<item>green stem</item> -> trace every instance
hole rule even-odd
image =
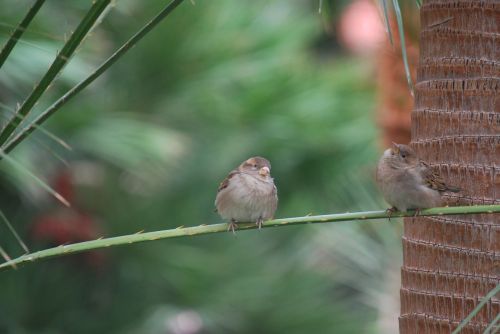
[[[45,1],[46,0],[37,0],[29,10],[25,17],[23,19],[12,34],[9,39],[0,52],[0,69],[7,59],[9,55],[26,29],[37,13]]]
[[[109,4],[111,0],[96,0],[69,39],[58,54],[49,69],[28,97],[19,108],[18,113],[22,118],[12,117],[3,130],[0,135],[0,145],[4,144],[26,116],[31,110],[46,90],[65,66],[77,48],[105,9]]]
[[[10,222],[5,214],[0,209],[0,218],[2,219],[9,230],[13,235],[16,240],[19,244],[21,248],[26,252],[24,253],[28,253],[30,252],[29,249],[19,235]]]
[[[485,330],[483,334],[493,334],[497,333],[497,330],[500,329],[498,325],[499,322],[500,324],[500,312],[487,327]]]
[[[55,247],[24,255],[7,262],[0,264],[0,270],[4,270],[10,268],[14,265],[20,265],[29,262],[34,262],[39,260],[81,252],[128,244],[169,238],[191,236],[227,232],[228,228],[228,223],[218,223],[220,224],[202,225],[191,227],[179,227],[175,229],[165,230],[143,233],[140,232],[135,234],[100,239]],[[368,211],[364,212],[333,214],[286,218],[270,220],[263,223],[263,228],[315,223],[322,223],[374,219],[404,217],[410,217],[415,215],[415,211],[403,212],[394,212],[391,214],[386,211]],[[418,216],[432,216],[466,214],[493,213],[500,213],[500,205],[485,205],[481,206],[443,207],[422,210]],[[238,230],[247,230],[257,228],[256,223],[238,223]]]
[[[391,46],[394,46],[393,38],[390,23],[387,0],[381,0],[382,4],[384,20],[386,27],[386,29]]]
[[[405,42],[405,38],[403,22],[402,15],[399,4],[398,0],[393,0],[393,6],[395,11],[398,28],[400,39],[402,54],[407,81],[410,91],[412,98],[414,95],[414,88],[408,61],[407,52]]]
[[[471,321],[473,317],[477,315],[483,306],[490,301],[492,297],[493,297],[500,292],[500,284],[497,285],[497,286],[490,291],[474,309],[459,325],[452,333],[453,334],[457,334]]]
[[[85,79],[76,85],[53,104],[33,120],[31,124],[22,129],[16,136],[5,145],[4,150],[5,152],[9,152],[21,142],[33,131],[59,109],[67,102],[90,84],[102,74],[121,57],[135,45],[148,33],[174,10],[174,9],[185,0],[173,0],[157,15],[151,20],[103,63],[91,74]]]

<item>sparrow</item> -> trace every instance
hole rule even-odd
[[[224,180],[219,185],[215,201],[216,210],[222,218],[229,221],[228,231],[231,230],[234,232],[238,222],[255,222],[260,229],[264,220],[272,219],[276,210],[278,202],[277,189],[270,174],[271,164],[266,158],[258,157],[252,157],[240,164],[236,169],[232,170]]]
[[[406,145],[393,143],[393,146],[385,151],[379,161],[377,169],[376,178],[379,187],[385,199],[393,207],[387,210],[391,213],[396,210],[407,212],[408,209],[415,209],[417,215],[420,209],[436,207],[442,205],[442,200],[441,196],[443,192],[460,192],[459,188],[447,185],[437,171],[435,171],[425,162],[419,159],[414,150]]]

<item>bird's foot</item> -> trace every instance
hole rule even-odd
[[[231,219],[228,225],[228,227],[227,231],[232,231],[234,235],[236,234],[235,231],[238,227],[236,220],[232,219]]]
[[[390,223],[392,215],[392,214],[397,211],[398,211],[396,207],[392,206],[394,207],[389,207],[391,208],[386,209],[386,213],[388,214],[388,219]]]
[[[261,230],[262,226],[262,225],[264,221],[262,218],[260,218],[256,221],[256,225],[257,225],[259,230]]]

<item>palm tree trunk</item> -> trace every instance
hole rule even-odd
[[[422,158],[435,167],[450,184],[457,185],[463,189],[461,193],[445,196],[449,205],[464,204],[500,204],[500,0],[429,0],[424,2],[421,11],[420,65],[418,69],[414,110],[412,114],[412,144]],[[470,215],[441,217],[406,219],[404,228],[401,300],[400,333],[450,333],[490,290],[500,283],[500,215]],[[462,333],[481,333],[500,311],[500,299],[494,297],[469,324]]]

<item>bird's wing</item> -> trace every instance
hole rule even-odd
[[[420,160],[419,168],[421,172],[422,178],[425,184],[430,188],[436,190],[440,192],[448,191],[457,192],[461,189],[454,187],[448,186],[443,179],[439,173],[431,168],[426,162]]]
[[[226,177],[219,185],[217,192],[217,196],[218,198],[218,194],[229,186],[230,180],[232,178],[236,175],[240,173],[239,172],[236,168],[235,170],[231,171]],[[216,199],[216,207],[214,208],[214,212],[217,212],[217,197]]]
[[[224,189],[226,189],[229,185],[230,179],[236,175],[240,173],[239,172],[238,170],[232,170],[228,175],[220,184],[218,188],[217,193],[218,193]]]
[[[273,189],[272,196],[274,197],[272,201],[272,209],[273,215],[277,208],[278,204],[277,188],[273,181]]]

